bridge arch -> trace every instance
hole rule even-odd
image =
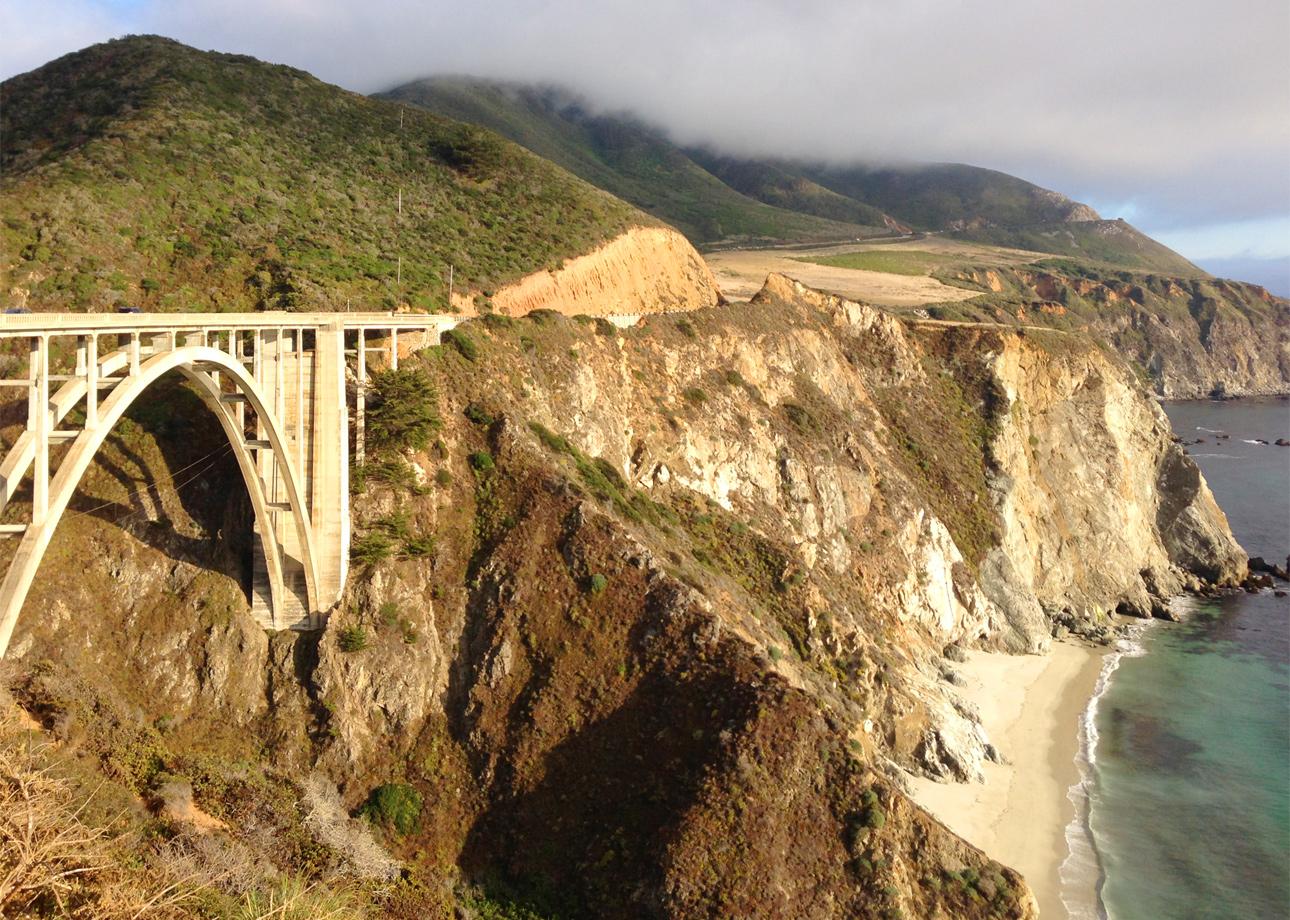
[[[206,345],[187,345],[162,352],[138,365],[138,369],[114,386],[98,407],[96,426],[80,430],[49,483],[48,511],[25,530],[0,587],[0,657],[6,650],[25,600],[58,523],[90,463],[125,411],[161,377],[176,369],[196,384],[201,396],[215,414],[231,444],[249,494],[260,531],[274,610],[282,610],[285,597],[281,550],[275,537],[273,511],[289,511],[294,522],[303,567],[310,611],[319,609],[319,574],[313,530],[299,470],[285,440],[282,427],[252,375],[238,358]],[[221,378],[230,381],[238,398],[245,399],[258,417],[266,443],[248,443],[235,417],[224,402]],[[278,464],[286,494],[286,508],[272,508],[259,472],[254,450],[272,450]]]

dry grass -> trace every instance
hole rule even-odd
[[[305,883],[297,879],[287,879],[274,887],[246,893],[238,907],[228,916],[228,920],[360,920],[365,916],[348,890]]]
[[[192,827],[170,827],[165,842],[148,837],[140,824],[124,811],[104,821],[105,802],[110,796],[106,782],[87,791],[69,762],[38,730],[30,730],[24,713],[10,700],[0,697],[0,917],[55,917],[76,920],[176,920],[361,920],[364,916],[362,891],[352,882],[317,883],[280,873],[238,839]],[[372,870],[381,854],[372,841],[370,848],[354,847],[360,866]],[[388,878],[390,866],[378,865]]]
[[[129,869],[128,837],[113,834],[110,828],[90,826],[83,818],[94,796],[78,798],[73,784],[58,773],[48,742],[31,740],[19,728],[7,712],[0,738],[0,916],[52,916],[76,918],[162,918],[188,916],[183,906],[195,896],[191,880],[167,871],[140,872]]]

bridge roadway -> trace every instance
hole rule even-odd
[[[397,368],[399,355],[440,341],[441,333],[460,322],[453,316],[386,313],[263,313],[247,314],[0,314],[0,352],[14,356],[14,342],[26,344],[26,372],[0,381],[0,387],[20,389],[28,399],[25,428],[0,461],[0,536],[19,540],[0,586],[0,657],[5,653],[22,607],[58,521],[95,454],[120,416],[161,377],[175,370],[189,378],[213,412],[231,444],[253,505],[258,552],[252,611],[266,628],[316,628],[341,595],[348,567],[350,430],[353,425],[355,459],[361,462],[364,446],[364,405],[370,360]],[[346,369],[353,378],[352,416]]]

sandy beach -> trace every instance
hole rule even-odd
[[[1044,918],[1064,918],[1068,915],[1060,897],[1059,868],[1067,853],[1065,830],[1075,813],[1067,795],[1068,788],[1080,779],[1076,762],[1080,717],[1095,689],[1105,649],[1056,642],[1049,656],[1015,656],[999,653],[973,652],[960,669],[968,684],[959,691],[978,707],[991,739],[1009,763],[1005,765],[985,764],[985,784],[939,783],[918,777],[911,781],[916,800],[954,831],[996,859],[1022,872],[1033,890]]]

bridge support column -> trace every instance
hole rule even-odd
[[[312,450],[309,493],[314,542],[319,551],[317,563],[319,604],[326,610],[339,600],[347,576],[350,541],[350,518],[348,420],[345,381],[345,334],[342,322],[337,321],[318,327],[315,334]]]

